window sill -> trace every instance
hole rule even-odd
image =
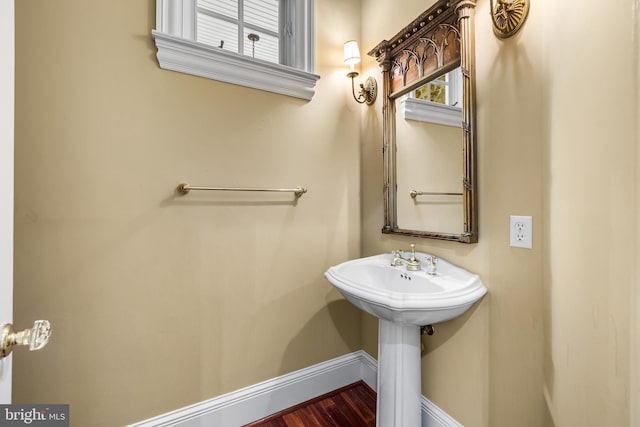
[[[455,127],[462,127],[462,108],[438,104],[408,97],[401,101],[403,109],[403,117],[407,120],[413,120],[427,122]]]
[[[185,73],[216,80],[303,99],[311,100],[315,93],[315,85],[320,76],[293,68],[248,57],[157,31],[152,29],[152,35],[158,50],[157,57],[161,68]]]

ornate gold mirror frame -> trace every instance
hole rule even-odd
[[[382,69],[383,89],[383,146],[384,168],[384,203],[385,221],[382,232],[386,234],[397,234],[456,241],[466,243],[478,242],[477,196],[476,173],[475,48],[474,34],[475,0],[438,0],[435,4],[389,40],[383,40],[368,54],[375,57]],[[464,225],[460,234],[432,231],[412,230],[399,228],[397,218],[396,134],[396,100],[401,96],[419,87],[437,76],[461,66],[463,93],[462,118],[463,152],[462,188]]]

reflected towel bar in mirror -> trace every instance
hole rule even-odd
[[[261,188],[248,188],[226,187],[215,187],[193,186],[183,183],[177,187],[177,191],[181,194],[186,195],[192,190],[222,191],[236,191],[265,192],[293,192],[297,198],[301,197],[303,194],[307,192],[307,188],[300,187],[285,189]]]
[[[450,192],[426,192],[414,190],[410,191],[410,196],[415,199],[417,196],[424,195],[445,195],[458,196],[462,196],[463,194],[464,193]]]

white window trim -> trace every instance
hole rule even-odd
[[[414,98],[407,95],[400,100],[401,107],[403,112],[403,118],[406,120],[413,120],[427,122],[449,126],[462,128],[462,109],[459,107],[455,107],[436,103]]]
[[[300,33],[310,35],[305,41],[307,54],[305,59],[306,65],[304,70],[264,61],[194,41],[195,25],[195,0],[156,0],[156,29],[151,31],[158,50],[157,57],[161,68],[271,92],[309,100],[314,96],[316,82],[321,77],[306,70],[313,70],[314,46],[313,38],[314,32],[313,0],[305,0],[308,11],[308,31]]]

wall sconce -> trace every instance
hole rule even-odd
[[[344,45],[344,63],[350,66],[350,72],[346,75],[352,79],[352,93],[355,100],[361,104],[366,103],[367,105],[371,105],[375,102],[377,95],[377,81],[371,76],[367,78],[364,84],[360,83],[360,91],[356,97],[354,79],[360,74],[354,70],[354,65],[360,62],[361,59],[357,42],[352,40],[353,41],[347,41]]]

